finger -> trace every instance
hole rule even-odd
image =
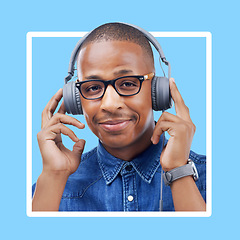
[[[53,115],[53,114],[55,111],[63,95],[63,89],[59,89],[57,92],[50,100],[47,104],[42,113],[42,127],[46,126],[45,125]]]
[[[163,112],[158,121],[156,125],[160,122],[163,121],[167,121],[174,122],[178,123],[183,121],[181,118],[168,112]]]
[[[81,139],[79,141],[74,144],[72,152],[77,156],[81,155],[83,152],[85,145],[85,140]]]
[[[169,130],[174,128],[175,124],[174,122],[166,121],[162,121],[160,122],[155,126],[152,137],[151,136],[151,140],[153,144],[157,144],[159,142],[160,136],[161,136],[163,132],[167,131],[169,134]]]
[[[46,139],[49,140],[55,140],[58,134],[62,134],[69,137],[72,141],[77,142],[79,141],[79,139],[72,130],[65,126],[64,124],[59,123],[54,125],[49,128],[48,129],[48,133]]]
[[[171,95],[175,105],[176,114],[181,118],[188,121],[190,120],[189,110],[187,106],[186,106],[182,97],[177,87],[174,79],[172,78],[170,78],[170,87]]]
[[[72,125],[80,129],[82,129],[86,126],[84,124],[77,120],[77,119],[67,115],[59,113],[56,113],[47,123],[45,126],[45,128],[46,128],[59,123],[63,123],[65,124]]]
[[[62,102],[58,111],[58,113],[65,114],[66,112],[66,111],[65,107],[64,102]]]

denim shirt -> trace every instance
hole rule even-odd
[[[157,145],[152,145],[145,151],[129,162],[117,158],[108,153],[100,142],[98,146],[90,151],[82,155],[82,159],[78,169],[69,177],[64,190],[60,204],[59,211],[159,211],[160,192],[161,180],[161,171],[160,158],[162,147],[162,138]],[[195,153],[191,150],[189,158],[193,160],[198,171],[199,178],[196,184],[204,200],[206,201],[206,157]],[[171,189],[163,184],[163,211],[174,211],[174,207],[172,198]],[[35,183],[32,190],[35,191]]]

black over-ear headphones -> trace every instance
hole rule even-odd
[[[139,27],[131,24],[121,23],[130,26],[142,32],[149,42],[151,42],[159,54],[161,59],[160,63],[161,65],[161,61],[168,66],[168,77],[169,78],[165,77],[165,72],[163,77],[154,76],[152,80],[151,90],[152,92],[152,106],[153,110],[158,111],[163,111],[169,108],[171,108],[172,104],[172,100],[170,92],[169,83],[169,79],[171,75],[171,70],[170,63],[166,59],[159,43],[150,33]],[[81,103],[79,90],[75,87],[75,82],[69,82],[74,75],[74,66],[77,59],[78,54],[83,43],[87,37],[91,32],[90,32],[79,40],[72,53],[69,65],[68,71],[68,75],[65,79],[65,83],[63,87],[63,99],[64,103],[67,113],[75,115],[79,114],[83,114]]]

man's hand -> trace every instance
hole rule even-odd
[[[170,138],[167,144],[163,150],[160,159],[161,165],[163,170],[166,171],[185,165],[187,162],[189,155],[192,141],[196,128],[191,119],[190,116],[188,107],[185,104],[178,90],[174,80],[170,78],[170,89],[173,100],[175,104],[176,116],[166,112],[163,113],[159,119],[155,127],[152,138],[152,142],[155,144],[159,142],[160,136],[165,130],[170,134]],[[179,179],[175,181],[170,185],[172,194],[175,211],[206,211],[206,205],[194,181],[192,176],[188,176]]]
[[[60,173],[68,176],[77,170],[80,163],[81,155],[84,149],[85,141],[78,139],[74,132],[64,125],[65,124],[72,125],[80,129],[85,128],[84,124],[80,122],[76,119],[72,117],[65,115],[65,111],[64,104],[62,103],[57,113],[53,115],[63,95],[63,91],[61,88],[51,99],[46,106],[42,113],[42,129],[37,135],[38,142],[42,157],[43,163],[43,173],[57,174]],[[72,152],[64,146],[62,142],[61,134],[68,136],[71,140],[75,142]]]
[[[32,211],[58,211],[62,195],[67,181],[70,174],[74,173],[77,169],[80,163],[82,153],[84,148],[85,142],[84,140],[79,140],[72,130],[71,130],[63,124],[72,125],[80,129],[84,129],[84,124],[72,117],[65,115],[65,110],[63,102],[55,115],[54,113],[63,95],[63,91],[61,88],[52,98],[48,103],[42,113],[42,128],[37,136],[38,142],[42,157],[43,163],[43,170],[37,181],[35,192],[33,197],[32,206]],[[72,152],[64,146],[62,142],[61,134],[65,135],[75,142]]]
[[[164,171],[168,171],[175,168],[185,165],[187,162],[189,155],[192,141],[196,128],[191,119],[190,116],[188,107],[185,104],[180,93],[177,88],[174,79],[170,78],[170,89],[173,100],[175,104],[176,115],[171,114],[167,112],[164,112],[159,119],[156,125],[151,139],[154,145],[158,143],[161,135],[164,131],[168,132],[170,136],[169,140],[167,144],[163,150],[160,159],[161,165]]]

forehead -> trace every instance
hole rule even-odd
[[[98,42],[91,43],[85,46],[80,52],[78,59],[78,75],[81,79],[89,75],[100,75],[102,74],[106,75],[110,75],[107,77],[111,77],[117,72],[123,72],[123,70],[129,70],[133,73],[142,75],[148,73],[151,67],[152,71],[152,66],[151,62],[144,52],[140,45],[131,42],[123,41],[104,41]]]

